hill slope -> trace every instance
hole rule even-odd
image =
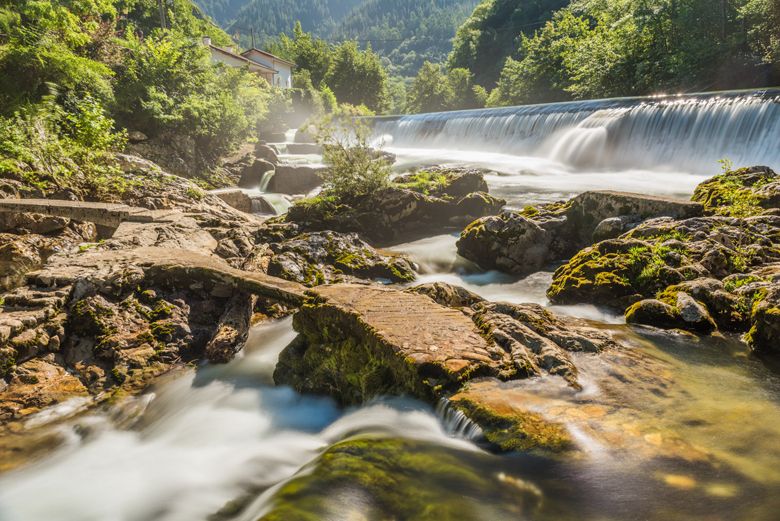
[[[338,39],[356,39],[370,42],[375,51],[389,59],[393,65],[390,70],[402,76],[415,75],[424,61],[443,62],[449,53],[456,30],[477,4],[479,0],[367,0],[349,14],[341,23],[333,35]]]
[[[483,0],[457,32],[449,62],[450,68],[461,67],[471,70],[475,75],[475,82],[488,88],[494,86],[506,60],[518,47],[517,43],[521,34],[531,35],[550,19],[555,11],[569,4],[571,0]]]
[[[332,42],[357,38],[364,47],[369,42],[377,53],[391,61],[391,72],[404,76],[414,76],[424,60],[444,62],[451,48],[451,42],[457,28],[469,15],[480,0],[197,0],[203,9],[233,36],[239,35],[242,44],[249,45],[251,33],[253,29],[258,46],[282,33],[291,34],[296,21],[300,21],[304,30]]]

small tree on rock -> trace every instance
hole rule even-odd
[[[388,185],[391,173],[391,162],[371,145],[371,129],[368,123],[359,118],[372,114],[367,108],[344,105],[333,113],[325,115],[316,125],[316,139],[323,147],[323,159],[329,169],[322,175],[325,195],[332,196],[342,202],[347,203],[363,197],[371,195]]]

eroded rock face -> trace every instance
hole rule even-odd
[[[240,178],[238,184],[239,187],[249,189],[258,189],[263,185],[265,176],[270,172],[274,171],[275,167],[271,162],[260,159],[255,159],[253,162],[241,171]]]
[[[471,224],[464,230],[458,243],[459,254],[487,269],[496,269],[518,275],[526,275],[540,270],[550,263],[570,257],[580,249],[594,241],[594,237],[601,239],[616,237],[636,226],[644,220],[655,217],[666,216],[681,218],[699,215],[704,211],[700,204],[665,198],[618,192],[597,191],[584,193],[565,203],[556,203],[538,208],[527,208],[522,211],[506,211],[497,216],[486,217]]]
[[[407,394],[432,402],[464,392],[472,382],[485,378],[506,381],[544,375],[559,375],[573,388],[580,388],[572,353],[595,353],[618,346],[609,335],[575,319],[563,321],[539,306],[489,303],[464,290],[437,283],[402,292],[370,286],[342,285],[321,287],[310,291],[308,301],[294,317],[294,326],[300,334],[297,340],[282,353],[274,378],[277,383],[291,385],[300,391],[327,394],[346,404],[361,403],[377,396]],[[502,437],[494,430],[504,428],[500,422],[480,423],[480,414],[473,418],[484,429],[488,439],[507,451],[517,447],[502,446]],[[559,450],[568,446],[556,436],[554,443],[544,449]],[[461,410],[468,415],[476,411],[472,398]],[[454,306],[445,308],[439,301]],[[532,437],[542,443],[543,437]]]
[[[310,286],[347,282],[356,279],[381,279],[393,282],[408,282],[414,280],[415,274],[412,264],[403,256],[383,253],[375,249],[363,241],[355,234],[343,234],[327,231],[299,235],[293,238],[271,246],[273,254],[268,263],[268,274]]]
[[[287,221],[299,225],[302,229],[314,231],[327,230],[356,233],[373,244],[387,245],[460,228],[479,217],[499,211],[506,202],[482,192],[473,193],[461,198],[439,198],[408,189],[389,187],[371,196],[348,205],[338,203],[324,197],[296,204],[288,212]]]

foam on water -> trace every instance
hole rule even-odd
[[[115,427],[107,416],[94,414],[67,426],[69,441],[48,459],[0,477],[0,520],[23,521],[54,519],[61,521],[187,521],[203,519],[248,490],[262,490],[285,480],[331,444],[354,434],[377,433],[417,438],[469,450],[469,443],[450,437],[431,410],[415,402],[379,403],[343,414],[330,399],[301,396],[288,388],[272,388],[271,375],[279,353],[295,337],[289,319],[253,329],[245,356],[223,367],[205,368],[159,385],[135,428],[126,431]]]

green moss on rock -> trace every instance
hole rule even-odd
[[[371,438],[348,440],[332,446],[305,472],[283,485],[272,498],[270,510],[260,521],[313,521],[327,518],[334,512],[352,512],[356,519],[398,519],[422,521],[476,521],[488,515],[492,519],[520,519],[534,512],[540,506],[541,494],[536,487],[528,483],[483,470],[491,466],[490,457],[477,453],[462,453],[421,441]]]
[[[775,206],[776,201],[772,191],[766,191],[761,189],[778,180],[777,176],[772,170],[765,167],[753,167],[728,171],[714,177],[698,186],[691,200],[703,203],[706,211],[711,214],[735,217],[747,217],[761,214],[768,208]]]

